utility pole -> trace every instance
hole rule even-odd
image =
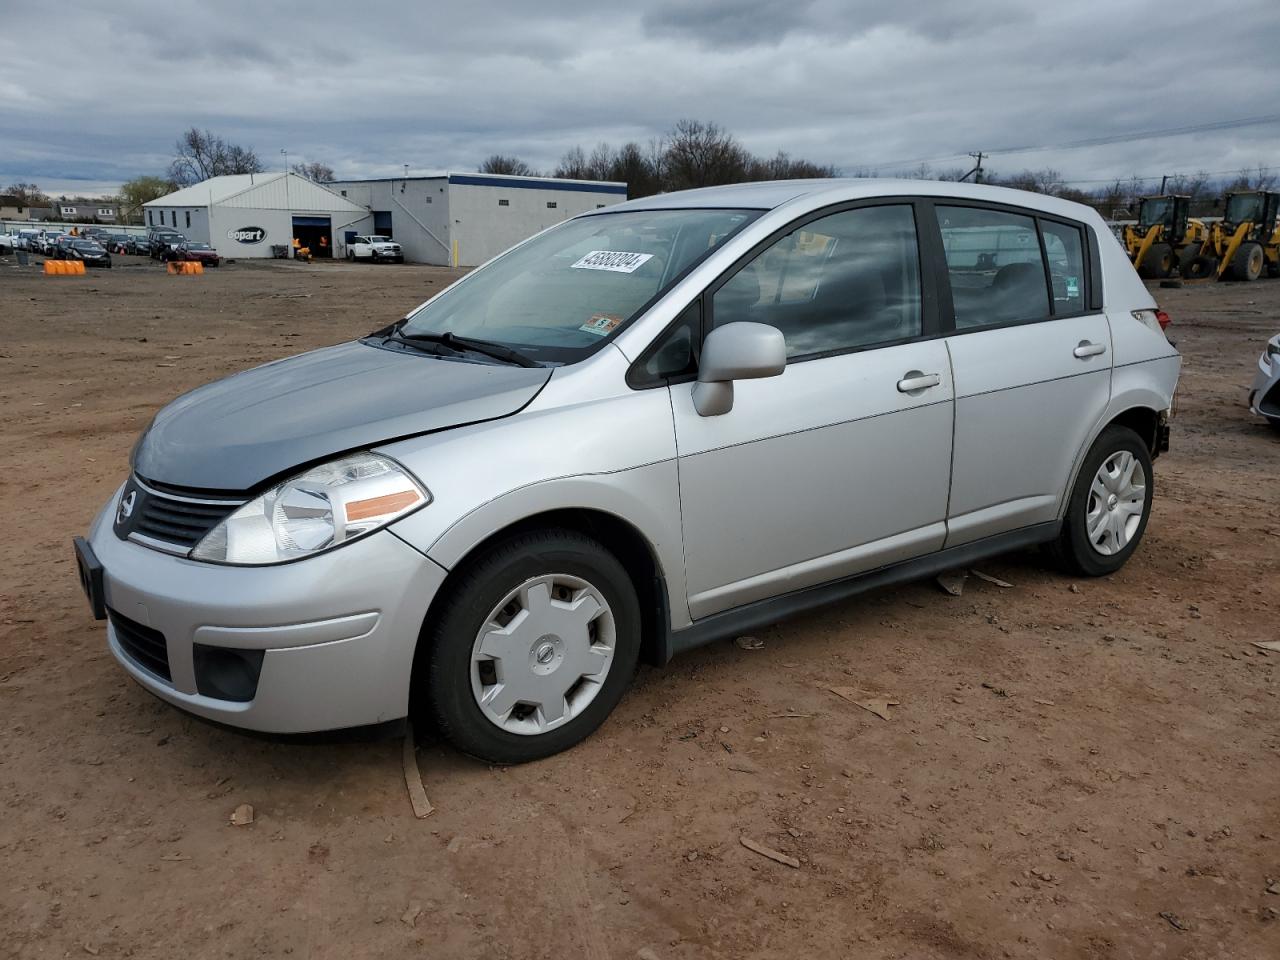
[[[973,175],[975,183],[982,183],[982,178],[983,170],[982,166],[983,160],[989,157],[980,151],[975,153],[967,154],[976,161],[975,167],[960,178],[960,182],[966,181]]]
[[[1167,174],[1162,176],[1161,184],[1160,188],[1159,195],[1163,196],[1165,193],[1168,176]]]

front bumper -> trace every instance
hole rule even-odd
[[[1250,388],[1248,404],[1251,412],[1274,422],[1280,422],[1280,357],[1270,361],[1265,350],[1258,361],[1258,371]]]
[[[268,733],[303,733],[372,725],[407,716],[414,653],[423,619],[447,572],[386,529],[328,553],[271,567],[233,567],[190,561],[118,539],[111,527],[115,496],[92,526],[88,542],[102,567],[102,587],[106,608],[124,620],[162,634],[170,680],[163,679],[128,652],[116,625],[107,624],[108,647],[127,672],[151,693],[188,712],[228,725]],[[243,702],[202,695],[198,688],[196,646],[263,652],[255,693]]]

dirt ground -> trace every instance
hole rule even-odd
[[[489,768],[436,743],[422,743],[418,758],[436,814],[415,821],[406,794],[399,743],[271,743],[204,725],[151,698],[115,664],[79,590],[69,543],[126,475],[129,449],[154,410],[184,390],[250,365],[356,336],[392,321],[452,277],[443,268],[238,263],[195,277],[169,277],[144,259],[122,258],[118,268],[73,279],[0,268],[0,957],[755,958],[1277,958],[1280,950],[1280,830],[1280,654],[1264,655],[1250,643],[1280,638],[1280,440],[1242,406],[1263,340],[1280,329],[1280,281],[1158,291],[1186,360],[1171,452],[1157,460],[1155,510],[1142,548],[1119,576],[1083,583],[1051,572],[1034,552],[1004,557],[981,568],[1013,584],[1008,590],[972,577],[958,599],[927,582],[876,593],[769,628],[758,651],[723,642],[642,674],[607,726],[574,751],[518,769]],[[838,685],[897,700],[888,722],[828,692]],[[743,835],[798,859],[796,870],[744,848]],[[256,810],[249,827],[227,822],[240,803]]]

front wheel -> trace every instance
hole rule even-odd
[[[1166,243],[1158,243],[1151,246],[1144,260],[1143,265],[1148,277],[1155,279],[1164,279],[1170,277],[1177,262],[1171,246]]]
[[[1261,275],[1265,262],[1265,257],[1262,245],[1255,242],[1246,242],[1239,247],[1229,266],[1229,272],[1232,278],[1239,281],[1251,282],[1257,280]]]
[[[458,574],[425,642],[429,644],[420,690],[441,731],[462,751],[492,763],[518,763],[543,758],[573,746],[598,728],[620,700],[635,671],[640,647],[640,613],[635,590],[622,564],[598,542],[572,531],[552,530],[519,535],[496,545]]]
[[[1064,570],[1078,575],[1101,576],[1117,571],[1135,551],[1145,531],[1150,512],[1154,487],[1151,455],[1144,441],[1132,429],[1114,424],[1104,430],[1086,456],[1071,492],[1061,532],[1049,551]]]

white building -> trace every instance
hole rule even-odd
[[[374,221],[367,232],[388,236],[399,242],[408,260],[441,265],[476,266],[545,228],[582,213],[627,200],[627,187],[625,183],[484,174],[445,173],[386,179],[336,181],[327,187],[370,212]],[[349,226],[340,235],[335,226],[335,237],[341,245],[366,230]]]
[[[209,243],[225,257],[243,258],[272,257],[272,247],[291,247],[295,237],[316,256],[345,256],[344,238],[373,232],[374,220],[369,208],[346,199],[334,191],[295,174],[261,173],[214,177],[144,204],[145,225],[175,229],[191,240]]]

